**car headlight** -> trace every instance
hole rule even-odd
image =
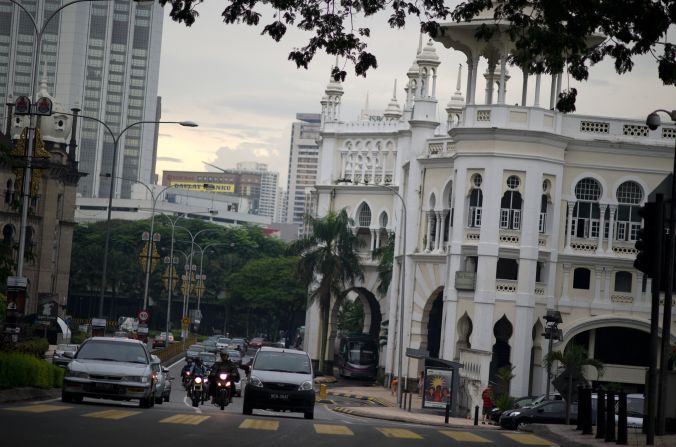
[[[313,385],[312,381],[305,381],[301,383],[299,387],[299,390],[304,391],[308,391],[313,390]]]
[[[89,379],[89,375],[88,373],[75,371],[67,370],[66,373],[66,377],[74,378]]]
[[[259,378],[255,376],[251,376],[248,383],[250,383],[252,386],[261,388],[263,387],[263,383],[262,382]]]
[[[509,416],[517,416],[521,414],[521,412],[519,411],[515,411],[510,413],[509,412]]]
[[[144,376],[127,376],[122,378],[122,381],[132,382],[147,383],[148,381],[148,377]]]

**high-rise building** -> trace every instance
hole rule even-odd
[[[275,213],[273,217],[273,222],[280,223],[286,223],[288,195],[286,191],[282,188],[278,186],[277,201],[276,199]]]
[[[277,199],[277,193],[279,177],[279,172],[268,171],[268,165],[264,163],[252,162],[240,162],[236,164],[236,169],[243,172],[248,171],[252,171],[260,173],[260,180],[259,197],[257,203],[257,209],[253,210],[254,214],[273,218],[275,211]]]
[[[157,2],[140,4],[126,0],[116,0],[107,2],[85,2],[71,5],[58,12],[49,22],[41,39],[40,72],[54,95],[63,98],[66,108],[77,106],[81,109],[81,115],[96,118],[106,123],[116,135],[130,124],[140,121],[157,121],[160,109],[157,97],[161,40],[163,20],[163,9]],[[26,12],[14,4],[3,1],[0,5],[0,99],[4,103],[13,98],[31,93],[31,74],[33,66],[35,30]],[[85,197],[108,197],[110,189],[110,179],[101,175],[112,172],[113,140],[104,127],[94,120],[80,119],[80,140],[77,157],[80,170],[89,174],[80,180],[77,191]],[[154,180],[154,166],[157,125],[146,124],[132,127],[121,136],[118,147],[117,172],[119,176],[149,183]],[[59,0],[35,0],[22,3],[39,27],[63,3]],[[115,196],[129,197],[132,182],[122,182],[118,180],[115,189]],[[0,109],[0,123],[5,121],[4,111]]]
[[[315,186],[317,175],[319,151],[317,140],[319,134],[321,119],[321,114],[303,113],[298,113],[292,127],[289,162],[287,216],[287,223],[299,224],[299,234],[302,233],[302,227],[305,211],[305,188]]]

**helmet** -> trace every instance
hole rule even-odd
[[[226,360],[229,356],[228,351],[224,349],[222,350],[221,350],[219,354],[220,354],[221,358],[224,358],[224,356]]]
[[[197,358],[194,361],[195,365],[197,366],[201,366],[202,364],[202,363],[201,359]]]

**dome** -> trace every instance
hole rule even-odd
[[[415,60],[407,72],[407,76],[411,77],[415,77],[418,76],[419,72],[419,67]]]
[[[427,65],[439,65],[440,63],[439,58],[437,54],[431,39],[430,39],[424,49],[420,52],[416,58],[417,65],[429,64]]]
[[[40,129],[43,140],[55,143],[66,144],[71,131],[71,125],[72,117],[68,113],[65,107],[52,96],[48,92],[46,76],[43,77],[34,100],[44,97],[49,98],[52,102],[52,116],[40,116]],[[23,129],[29,126],[30,121],[28,115],[14,116],[12,127],[12,136],[15,140],[19,138]]]

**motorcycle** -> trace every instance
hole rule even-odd
[[[185,390],[188,391],[191,383],[191,372],[189,371],[185,371],[182,375],[182,384]]]
[[[226,373],[219,373],[216,383],[216,397],[215,404],[220,407],[221,410],[230,403],[232,397],[232,393],[231,389],[233,384],[230,375]]]
[[[188,392],[188,396],[192,401],[192,407],[199,407],[200,402],[204,403],[204,378],[200,375],[195,375],[191,383],[190,388]]]

